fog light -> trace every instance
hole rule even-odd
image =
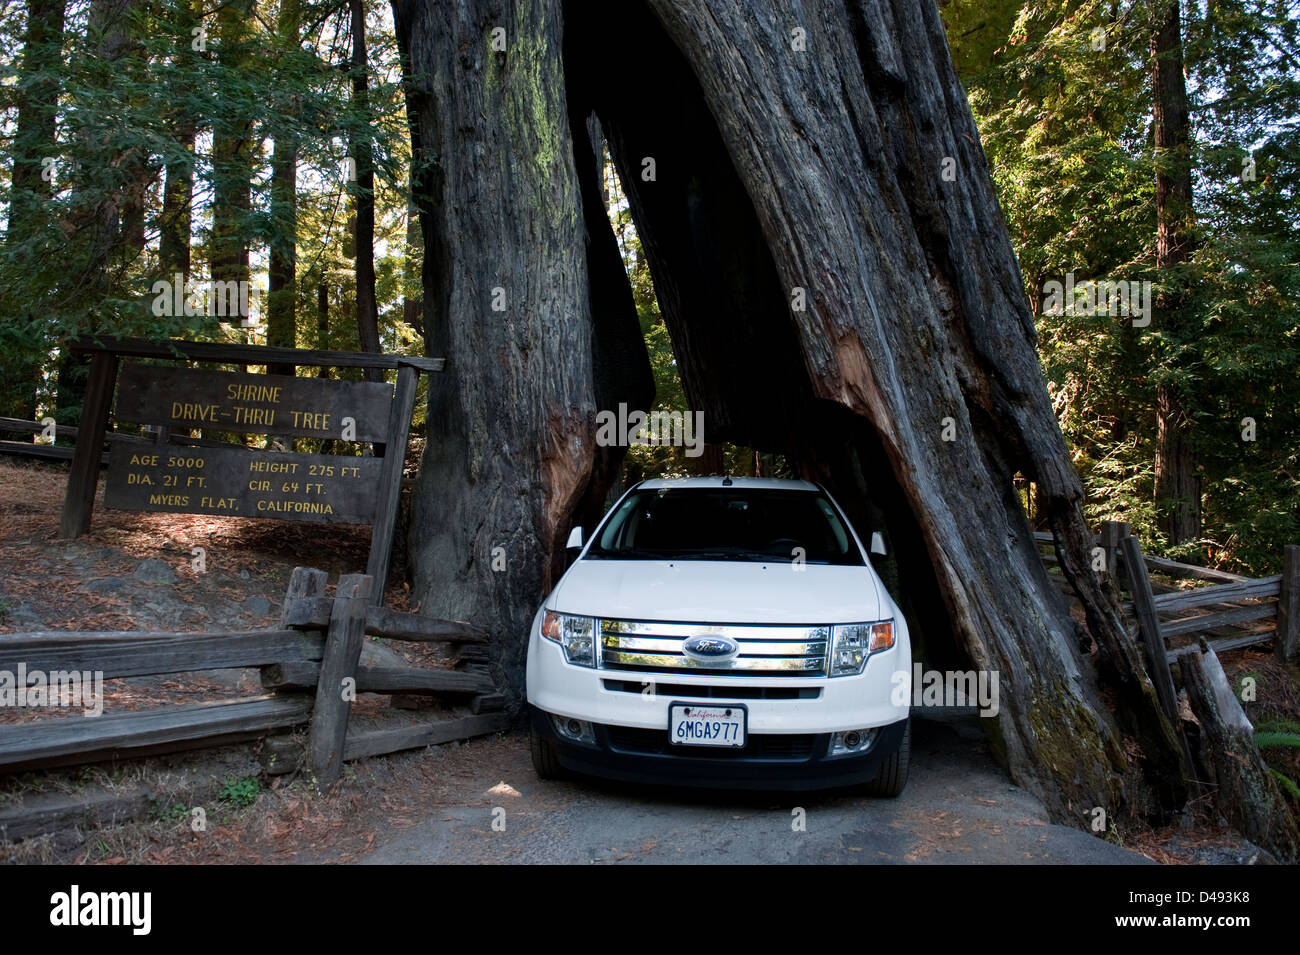
[[[833,733],[831,740],[829,753],[831,757],[861,754],[869,751],[879,732],[878,728],[868,728]]]
[[[594,729],[591,723],[573,718],[557,716],[552,715],[552,722],[558,734],[563,738],[577,742],[595,744]]]

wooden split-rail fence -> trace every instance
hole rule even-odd
[[[1129,633],[1142,647],[1157,700],[1178,736],[1187,775],[1195,794],[1209,797],[1217,811],[1234,828],[1282,862],[1300,862],[1300,831],[1255,741],[1254,728],[1243,709],[1244,685],[1230,682],[1217,653],[1271,641],[1277,658],[1287,663],[1300,657],[1300,545],[1285,546],[1282,575],[1254,579],[1214,569],[1144,555],[1125,523],[1106,522],[1095,541],[1105,583],[1114,587],[1129,624]],[[1057,570],[1056,555],[1039,551],[1048,570],[1064,591],[1070,585]],[[1174,583],[1193,579],[1208,585],[1184,589]],[[1051,548],[1051,534],[1037,534],[1039,547]],[[1185,693],[1185,711],[1176,692],[1175,674]]]
[[[1157,648],[1171,660],[1200,648],[1201,638],[1217,653],[1272,640],[1277,657],[1293,661],[1300,653],[1300,545],[1285,546],[1283,574],[1254,578],[1143,554],[1127,523],[1105,522],[1093,542],[1103,551],[1103,576],[1114,584],[1123,599],[1121,607],[1146,647]],[[1068,593],[1069,583],[1055,570],[1058,558],[1051,552],[1052,534],[1039,532],[1034,536],[1050,575]],[[1183,590],[1160,579],[1205,581],[1208,585]]]
[[[487,670],[486,634],[470,624],[375,607],[370,599],[371,578],[364,575],[342,575],[332,596],[327,595],[325,571],[298,567],[293,573],[277,629],[227,633],[35,632],[0,635],[0,670],[53,673],[72,671],[99,673],[105,680],[237,668],[259,668],[264,693],[253,698],[175,705],[83,718],[79,715],[0,726],[0,773],[141,757],[266,738],[262,762],[273,775],[307,767],[322,786],[337,779],[346,761],[490,734],[508,728],[503,699]],[[416,696],[436,697],[469,713],[374,729],[349,729],[350,702],[359,693],[393,694],[395,704]],[[359,664],[366,635],[447,646],[453,669]],[[307,725],[307,740],[285,734]]]

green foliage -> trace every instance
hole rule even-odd
[[[1293,799],[1300,802],[1300,786],[1291,778],[1278,770],[1274,768],[1270,767],[1269,771],[1271,776],[1275,779],[1284,792],[1286,793]]]
[[[1284,769],[1295,770],[1296,754],[1291,754],[1288,760],[1288,751],[1300,751],[1300,722],[1291,719],[1281,718],[1261,722],[1257,725],[1254,740],[1269,766],[1270,773],[1281,789],[1300,804],[1300,786]]]
[[[150,805],[150,815],[157,820],[167,822],[173,822],[189,817],[190,809],[182,802],[167,803],[161,794],[149,793],[148,798]]]
[[[350,137],[365,137],[372,146],[376,172],[376,260],[382,345],[389,352],[421,353],[424,342],[402,318],[402,297],[418,287],[418,272],[407,253],[407,219],[410,152],[396,47],[387,4],[369,0],[369,96],[364,104],[352,103],[347,62],[350,45],[348,6],[301,0],[301,27],[277,33],[277,19],[291,4],[245,0],[233,19],[224,13],[231,4],[203,7],[191,0],[136,3],[121,28],[124,46],[119,60],[102,57],[98,32],[88,29],[89,5],[73,1],[63,35],[43,48],[57,68],[35,73],[21,5],[7,6],[0,18],[0,212],[6,225],[17,210],[21,228],[7,228],[0,249],[0,413],[25,416],[53,411],[61,422],[75,422],[79,403],[76,364],[61,363],[57,347],[67,336],[86,333],[265,344],[264,310],[256,307],[252,326],[219,315],[154,315],[154,282],[173,278],[159,247],[167,226],[162,198],[170,175],[188,169],[194,180],[190,279],[200,286],[210,280],[220,237],[214,235],[214,186],[225,178],[247,179],[251,199],[248,211],[235,214],[233,243],[249,247],[253,286],[265,291],[267,255],[272,242],[297,241],[296,325],[298,346],[357,349],[353,260],[347,255],[348,195],[355,192],[344,163]],[[271,158],[276,144],[293,144],[298,153],[296,222],[272,213]],[[21,107],[50,87],[58,92],[54,142],[28,142],[15,127]],[[21,156],[52,158],[53,181],[32,192],[16,189],[11,171]],[[222,134],[247,140],[243,158],[217,153],[212,144]],[[142,239],[136,239],[129,205],[139,191]],[[318,292],[323,285],[328,312],[323,335],[318,322]],[[200,23],[207,33],[202,44],[191,33]],[[193,152],[182,132],[193,128]]]
[[[1287,748],[1300,749],[1300,734],[1276,732],[1256,732],[1254,736],[1255,743],[1261,750]]]
[[[1149,0],[1115,4],[1084,0],[952,0],[942,7],[950,44],[977,120],[1037,319],[1040,355],[1049,393],[1087,493],[1085,510],[1091,522],[1116,518],[1133,523],[1148,550],[1259,574],[1277,572],[1283,544],[1300,540],[1300,278],[1300,227],[1294,214],[1300,181],[1300,74],[1294,60],[1300,24],[1297,0],[1223,0],[1212,4],[1184,3],[1184,57],[1191,109],[1196,251],[1189,264],[1157,275]],[[1155,526],[1154,485],[1156,387],[1164,383],[1181,395],[1192,421],[1185,435],[1193,447],[1203,488],[1203,539],[1182,550],[1170,548]],[[1042,314],[1043,285],[1071,273],[1076,279],[1154,281],[1154,294],[1186,295],[1176,323],[1156,315],[1150,327],[1137,329],[1125,318]],[[1242,438],[1250,418],[1256,440]]]
[[[231,777],[226,779],[217,794],[217,801],[242,809],[253,805],[257,800],[262,790],[260,782],[256,776],[249,776],[238,779]]]

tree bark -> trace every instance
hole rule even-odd
[[[173,119],[178,154],[165,162],[164,175],[163,206],[160,224],[159,257],[163,276],[171,282],[178,273],[188,282],[191,266],[191,240],[194,175],[194,155],[197,126],[195,117],[186,109],[178,109]],[[191,36],[191,29],[200,23],[191,0],[181,0],[178,20],[181,37]],[[182,62],[194,59],[195,53],[190,44],[183,44],[178,51],[177,60]]]
[[[271,207],[272,231],[268,271],[267,345],[294,348],[297,343],[296,313],[297,295],[297,174],[298,152],[296,123],[297,103],[291,103],[282,117],[282,127],[276,131],[272,163]],[[282,53],[298,47],[301,22],[301,8],[299,0],[282,0],[277,27],[278,38]],[[267,368],[269,374],[293,375],[296,368],[290,364],[274,364]]]
[[[374,240],[375,218],[373,152],[366,127],[358,127],[351,137],[349,154],[353,158],[356,179],[352,189],[354,209],[353,222],[353,253],[355,257],[356,297],[356,315],[361,351],[378,353],[382,351],[378,323],[374,262]],[[354,117],[362,115],[368,106],[368,79],[364,0],[350,0],[352,39],[351,74]],[[368,368],[364,374],[368,381],[383,381],[382,371]]]
[[[416,590],[429,612],[475,620],[502,635],[498,650],[517,686],[528,622],[559,568],[569,524],[597,495],[594,409],[613,407],[596,382],[648,372],[633,349],[597,351],[594,340],[619,333],[594,306],[595,290],[610,277],[590,252],[599,232],[585,205],[586,145],[563,116],[595,113],[627,190],[691,406],[704,411],[707,439],[787,454],[798,471],[829,484],[865,531],[882,528],[895,546],[901,584],[935,662],[947,656],[999,674],[1001,706],[988,731],[1014,778],[1041,798],[1055,818],[1081,824],[1091,810],[1156,812],[1181,805],[1185,792],[1181,751],[1113,600],[1091,571],[1082,495],[1040,377],[1031,315],[979,142],[932,0],[856,0],[760,9],[745,0],[648,0],[610,5],[542,0],[457,5],[395,0],[415,142],[430,165],[421,178],[429,352],[448,358],[448,371],[431,382],[429,436],[411,530]],[[1045,573],[1012,483],[1017,471],[1040,485],[1061,564],[1086,610],[1092,653]],[[508,573],[490,572],[491,547],[505,546]],[[505,28],[506,51],[490,48],[496,26]],[[492,311],[493,290],[505,290],[506,310]]]
[[[1165,288],[1157,298],[1154,317],[1176,345],[1186,333],[1188,298],[1185,279],[1170,272],[1189,260],[1195,250],[1193,189],[1190,155],[1191,132],[1183,64],[1180,0],[1152,0],[1153,30],[1151,42],[1153,127],[1156,156],[1157,262]],[[1185,409],[1186,399],[1179,385],[1161,382],[1157,388],[1157,442],[1155,462],[1155,493],[1159,525],[1170,544],[1196,543],[1200,538],[1200,508],[1201,486],[1190,436],[1193,425]]]
[[[253,173],[253,145],[250,119],[244,114],[243,104],[237,104],[214,122],[212,151],[213,181],[211,276],[213,282],[249,282],[250,274],[248,217],[251,213],[251,184]],[[218,8],[217,19],[218,58],[228,70],[241,70],[248,59],[246,46],[253,17],[252,0],[230,0]],[[225,317],[226,321],[237,323],[249,316]]]

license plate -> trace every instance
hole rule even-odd
[[[672,703],[670,707],[670,741],[673,745],[736,748],[745,746],[747,710],[742,705],[704,705]]]

